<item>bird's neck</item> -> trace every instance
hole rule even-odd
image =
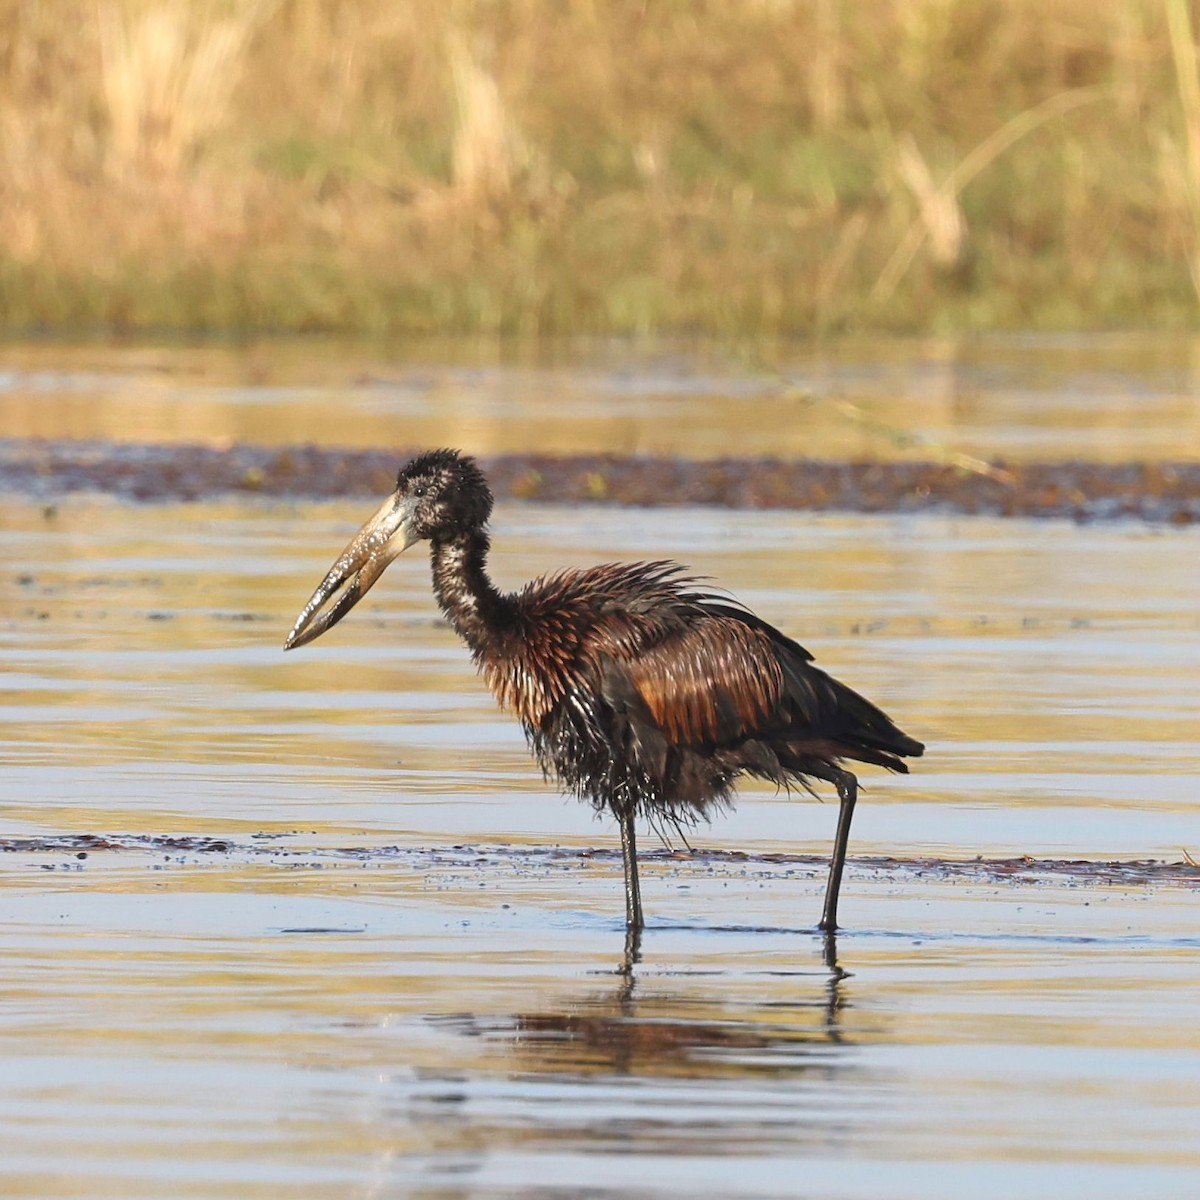
[[[492,583],[486,571],[486,559],[490,544],[486,530],[474,530],[447,540],[435,540],[432,544],[433,589],[438,603],[457,632],[474,651],[481,649],[489,637],[500,629],[507,611],[505,599]]]

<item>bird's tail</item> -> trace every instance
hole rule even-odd
[[[859,760],[879,765],[900,773],[907,773],[908,767],[902,760],[907,757],[920,757],[924,751],[924,744],[903,732],[881,709],[848,687],[834,681],[838,691],[839,732],[835,734],[836,740],[854,752],[853,756]]]

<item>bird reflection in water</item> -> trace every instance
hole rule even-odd
[[[723,1003],[716,986],[699,998],[679,988],[664,990],[657,984],[671,975],[643,977],[638,970],[640,951],[628,949],[610,984],[564,1008],[520,1012],[504,1017],[457,1014],[433,1018],[440,1027],[506,1047],[516,1060],[508,1069],[553,1073],[715,1078],[829,1069],[837,1060],[830,1051],[852,1043],[842,1023],[848,1004],[845,991],[850,974],[838,965],[836,936],[827,935],[823,943],[824,972],[788,971],[797,986],[785,1001],[748,1012],[734,1001]]]

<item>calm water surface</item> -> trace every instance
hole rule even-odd
[[[226,348],[71,346],[40,344],[0,347],[0,438],[39,436],[173,442],[434,446],[451,443],[475,453],[612,451],[706,458],[726,456],[882,457],[928,459],[950,449],[961,454],[1022,459],[1180,460],[1200,458],[1200,337],[1180,335],[1014,336],[962,340],[860,339],[777,348],[755,364],[708,346],[579,341],[530,347],[471,342],[396,341],[385,347],[314,341]]]
[[[0,838],[60,841],[0,854],[0,1194],[57,1197],[489,1196],[558,1194],[860,1197],[1193,1196],[1200,1166],[1200,892],[1184,883],[1116,884],[1041,870],[1016,878],[874,861],[871,856],[1175,859],[1200,849],[1200,532],[1007,521],[503,505],[496,515],[495,575],[505,585],[571,562],[673,555],[721,581],[930,743],[930,754],[907,779],[864,770],[834,972],[814,931],[837,808],[747,788],[736,812],[691,835],[696,854],[666,855],[644,831],[647,938],[632,977],[620,975],[623,905],[615,829],[546,786],[433,607],[423,554],[414,547],[348,620],[314,646],[283,656],[279,646],[301,603],[364,515],[360,505],[225,503],[137,507],[76,495],[49,509],[12,496],[0,508]],[[182,396],[147,413],[237,412],[239,400]],[[99,405],[93,432],[159,437]],[[247,402],[303,421],[304,406],[249,392]],[[80,857],[64,839],[87,833],[113,841]],[[113,384],[116,404],[146,400]]]

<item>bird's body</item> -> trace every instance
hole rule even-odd
[[[609,564],[547,576],[512,594],[498,591],[486,573],[491,494],[473,461],[448,450],[420,456],[400,472],[397,492],[347,548],[298,619],[287,648],[317,636],[347,612],[399,551],[416,539],[430,540],[434,591],[439,604],[465,642],[500,706],[518,717],[543,771],[572,793],[615,816],[621,827],[626,873],[627,920],[631,930],[642,927],[634,832],[636,816],[687,823],[730,801],[739,774],[757,776],[784,788],[821,779],[835,784],[842,804],[822,927],[832,931],[856,789],[856,778],[838,764],[849,758],[905,773],[903,758],[924,750],[869,701],[815,666],[807,650],[730,598],[703,587],[672,562]],[[327,612],[319,613],[345,583],[346,589]]]
[[[699,588],[675,563],[605,564],[536,580],[517,593],[498,596],[494,619],[478,634],[472,621],[461,622],[452,603],[447,610],[501,707],[517,716],[543,769],[570,791],[600,809],[630,806],[639,814],[691,820],[730,800],[736,775],[749,773],[784,787],[824,774],[822,767],[830,758],[856,758],[905,772],[900,756],[916,749],[879,710],[811,664],[810,653],[727,598]]]

